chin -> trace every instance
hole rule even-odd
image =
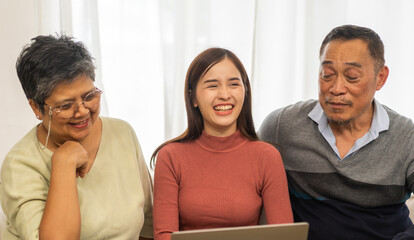
[[[352,119],[337,118],[331,117],[327,117],[328,121],[328,123],[330,123],[338,125],[346,125],[350,123]]]
[[[79,142],[83,140],[89,136],[90,132],[89,131],[86,133],[79,134],[79,133],[75,135],[75,134],[70,137],[75,141],[78,141]]]

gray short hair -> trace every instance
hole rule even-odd
[[[95,81],[95,68],[92,57],[82,42],[75,42],[73,38],[64,35],[58,36],[48,36],[38,36],[32,39],[32,43],[24,47],[17,60],[16,65],[17,74],[25,94],[27,98],[35,101],[39,106],[41,111],[43,112],[44,101],[49,97],[54,89],[61,83],[70,83],[80,75],[85,75]]]
[[[367,43],[370,56],[374,59],[375,63],[375,71],[378,71],[385,64],[384,53],[384,45],[381,39],[378,34],[371,29],[354,25],[344,25],[335,28],[331,30],[325,38],[322,43],[320,49],[320,56],[321,56],[327,44],[332,41],[337,40],[342,40],[344,41],[358,39],[362,40]]]

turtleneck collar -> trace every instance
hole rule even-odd
[[[238,148],[246,142],[249,140],[245,138],[244,138],[238,129],[236,132],[229,136],[225,137],[219,137],[208,135],[203,129],[203,131],[200,137],[196,141],[198,144],[204,148],[209,151],[216,152],[229,152],[234,150]]]

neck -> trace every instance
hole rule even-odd
[[[369,130],[371,126],[373,117],[374,109],[372,106],[371,108],[366,111],[366,114],[360,116],[345,123],[329,122],[329,126],[330,126],[333,132],[336,137],[339,136],[345,137],[356,140],[366,134]]]
[[[237,129],[229,129],[221,131],[213,130],[207,128],[207,129],[205,128],[204,130],[208,135],[218,137],[227,137],[235,133]]]
[[[62,144],[60,144],[54,141],[52,137],[50,137],[50,125],[47,127],[42,123],[38,125],[37,130],[37,137],[40,143],[47,148],[53,152]]]

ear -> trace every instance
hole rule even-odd
[[[39,104],[37,104],[34,100],[30,99],[29,100],[29,105],[31,106],[32,110],[34,113],[37,119],[41,120],[43,119],[43,115],[41,111],[40,112]]]
[[[192,100],[193,103],[193,107],[196,108],[198,107],[197,99],[196,99],[194,95],[193,95],[191,90],[189,90],[189,95]]]
[[[377,83],[376,89],[377,91],[381,89],[385,84],[387,80],[389,74],[389,70],[387,66],[384,65],[378,72],[376,78],[376,85]]]

